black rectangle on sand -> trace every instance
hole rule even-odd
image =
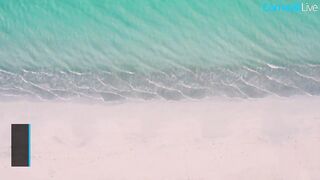
[[[11,127],[11,166],[15,167],[17,166],[28,167],[30,164],[30,125],[28,124],[12,124]]]

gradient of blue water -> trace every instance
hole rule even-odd
[[[320,28],[319,13],[264,12],[262,6],[265,1],[212,1],[208,0],[200,1],[191,0],[181,1],[159,1],[155,0],[141,1],[84,0],[54,1],[22,0],[18,1],[0,1],[0,99],[16,99],[25,98],[45,100],[61,99],[59,100],[86,99],[101,101],[120,101],[130,99],[164,99],[168,100],[195,99],[217,96],[252,98],[271,96],[320,95]],[[272,4],[280,1],[267,1]],[[307,1],[312,4],[318,1]]]

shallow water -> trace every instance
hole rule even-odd
[[[123,0],[115,1],[87,0],[53,1],[22,0],[18,1],[0,1],[0,98],[23,98],[28,97],[47,100],[54,99],[62,99],[85,98],[104,101],[135,99],[160,99],[177,100],[190,98],[195,99],[217,96],[248,98],[258,98],[267,96],[320,95],[320,83],[320,12],[309,13],[279,12],[265,12],[262,8],[264,1],[197,1],[193,0],[179,1],[127,1]],[[270,1],[276,3],[280,1]]]

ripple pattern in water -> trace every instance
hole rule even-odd
[[[0,1],[0,95],[2,99],[23,98],[35,98],[44,100],[85,98],[101,101],[120,101],[130,99],[164,99],[168,100],[197,99],[218,96],[246,98],[258,98],[267,96],[320,95],[320,90],[320,20],[320,13],[263,12],[261,6],[265,1],[246,1],[236,0],[232,1],[190,0],[181,1],[155,0],[134,1],[120,0],[78,0],[58,1],[18,0],[16,1]],[[270,0],[269,3],[286,3],[287,1]],[[309,3],[319,3],[315,0],[310,0]]]
[[[185,99],[199,99],[218,96],[245,98],[259,98],[267,96],[274,96],[287,97],[295,95],[320,95],[320,66],[291,66],[290,68],[278,67],[271,65],[253,68],[249,67],[233,68],[218,68],[207,70],[184,71],[176,69],[155,73],[147,74],[124,72],[118,73],[102,72],[89,72],[83,73],[58,71],[60,72],[47,72],[40,71],[36,72],[24,70],[16,74],[4,71],[0,71],[0,94],[2,98],[9,97],[23,98],[37,98],[43,100],[50,100],[54,99],[67,100],[78,98],[90,99],[100,101],[119,101],[129,99],[145,99],[143,100],[156,99],[176,100]]]

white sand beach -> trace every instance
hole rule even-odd
[[[63,102],[0,102],[0,179],[7,180],[72,180],[224,180],[320,180],[320,97],[310,97],[271,98],[240,100],[222,99],[194,101],[166,101],[130,102],[119,104],[90,104]],[[10,126],[14,123],[30,123],[32,127],[31,133],[32,157],[30,168],[12,168],[10,157]]]

